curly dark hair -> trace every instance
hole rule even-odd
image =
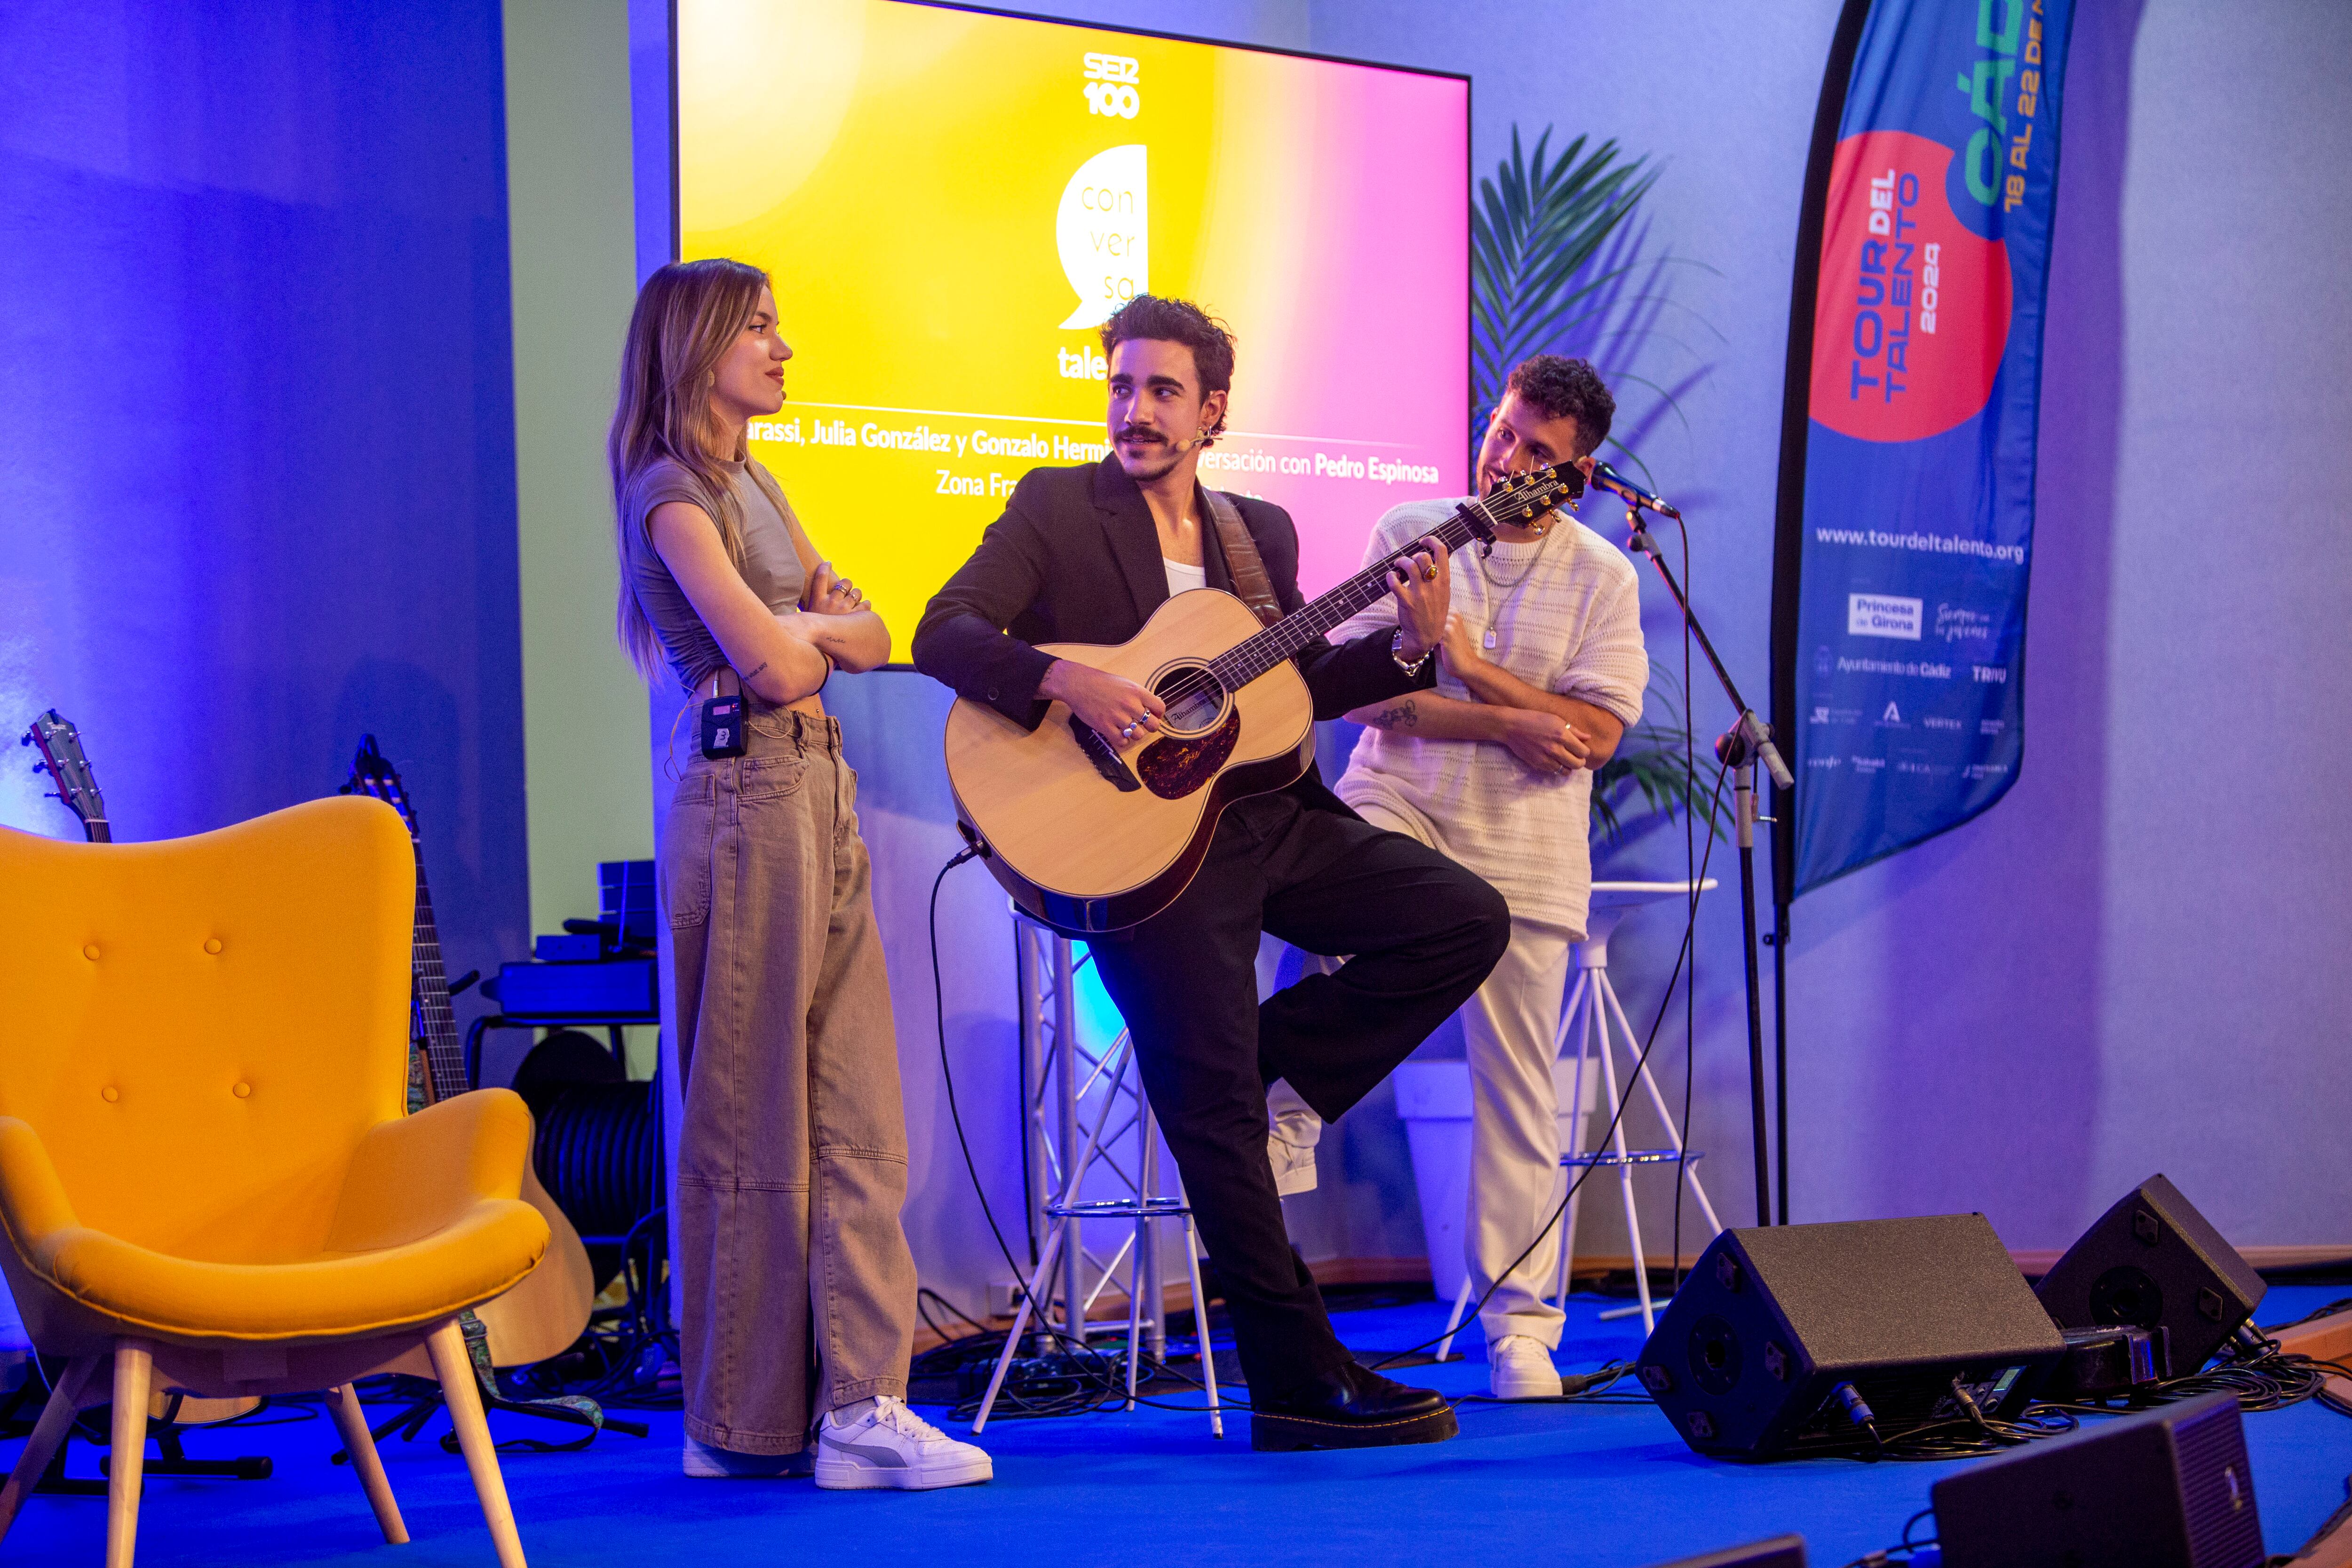
[[[1522,361],[1509,374],[1506,387],[1547,420],[1574,418],[1578,432],[1578,449],[1570,457],[1590,456],[1609,434],[1616,405],[1612,395],[1588,361],[1552,354],[1538,354]]]
[[[1100,338],[1106,360],[1110,357],[1118,343],[1130,340],[1172,341],[1192,350],[1202,395],[1230,390],[1234,360],[1233,334],[1223,322],[1190,301],[1140,294],[1127,301],[1100,326]],[[1222,415],[1213,429],[1207,433],[1211,439],[1224,433],[1225,420]]]

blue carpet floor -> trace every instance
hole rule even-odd
[[[1529,1562],[1549,1568],[1632,1568],[1787,1531],[1805,1535],[1814,1564],[1833,1568],[1894,1541],[1948,1464],[1865,1464],[1838,1460],[1744,1467],[1699,1459],[1651,1406],[1510,1406],[1464,1404],[1459,1439],[1439,1446],[1338,1454],[1259,1455],[1247,1448],[1245,1416],[1213,1443],[1202,1415],[1153,1411],[992,1425],[985,1437],[998,1467],[992,1485],[933,1494],[819,1493],[811,1483],[691,1481],[680,1476],[678,1416],[656,1415],[649,1440],[605,1436],[585,1453],[507,1456],[504,1464],[528,1553],[539,1568],[595,1564],[947,1563],[1031,1568],[1047,1562],[1247,1566],[1333,1563],[1368,1568]],[[278,1472],[268,1482],[150,1480],[138,1544],[146,1568],[183,1564],[480,1565],[493,1560],[461,1462],[429,1441],[385,1446],[387,1467],[415,1542],[395,1552],[382,1544],[354,1479],[327,1463],[334,1435],[321,1419],[192,1436],[191,1457],[270,1452]],[[2292,1552],[2342,1500],[2352,1464],[2352,1421],[2308,1404],[2246,1418],[2257,1495],[2271,1551]],[[103,1500],[35,1497],[3,1546],[0,1559],[30,1564],[98,1563],[103,1555]],[[1638,1349],[1639,1322],[1601,1323],[1600,1301],[1574,1300],[1559,1363],[1573,1371]],[[1443,1309],[1420,1306],[1341,1313],[1341,1332],[1361,1351],[1402,1347],[1438,1331]],[[1415,1369],[1406,1376],[1455,1394],[1484,1391],[1486,1366],[1475,1362]],[[2321,1288],[2279,1288],[2263,1303],[2263,1321],[2285,1322],[2343,1292]],[[89,1474],[90,1451],[76,1445],[75,1471]]]

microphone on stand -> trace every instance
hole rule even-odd
[[[1677,510],[1659,498],[1643,489],[1596,458],[1590,478],[1591,483],[1612,491],[1633,507],[1652,511],[1663,516],[1680,520],[1681,515]]]

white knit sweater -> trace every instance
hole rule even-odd
[[[1354,807],[1374,803],[1425,827],[1427,841],[1491,882],[1505,897],[1516,919],[1559,927],[1581,939],[1590,895],[1589,809],[1591,773],[1584,769],[1565,776],[1533,772],[1500,742],[1427,740],[1391,730],[1367,730],[1335,792]],[[1639,720],[1649,669],[1640,626],[1638,575],[1630,561],[1601,537],[1561,513],[1542,542],[1498,545],[1484,562],[1474,545],[1452,558],[1451,608],[1481,632],[1492,626],[1496,643],[1485,656],[1531,686],[1601,707],[1630,726]],[[1423,500],[1393,508],[1378,523],[1365,551],[1366,564],[1439,526],[1461,502]],[[1335,644],[1396,622],[1396,600],[1387,596],[1329,634]],[[1441,667],[1435,690],[1448,698],[1476,700]]]

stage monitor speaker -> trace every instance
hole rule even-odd
[[[2233,1395],[2224,1393],[2105,1421],[2064,1438],[2042,1442],[1945,1478],[1930,1489],[1943,1568],[2260,1568],[2267,1561],[2239,1407]]]
[[[1936,1422],[2012,1416],[2027,1400],[2041,1372],[2065,1353],[2066,1344],[1982,1215],[1967,1215],[1726,1230],[1709,1245],[1656,1325],[1637,1363],[1641,1380],[1688,1444],[1703,1454],[1762,1458],[1864,1450]]]
[[[2126,1325],[2167,1331],[2171,1375],[2193,1374],[2250,1318],[2267,1289],[2259,1275],[2162,1174],[2157,1174],[2118,1202],[2075,1243],[2041,1281],[2036,1291],[2044,1309],[2063,1328]]]
[[[1660,1565],[1656,1568],[1807,1568],[1806,1548],[1801,1536],[1790,1534]]]

